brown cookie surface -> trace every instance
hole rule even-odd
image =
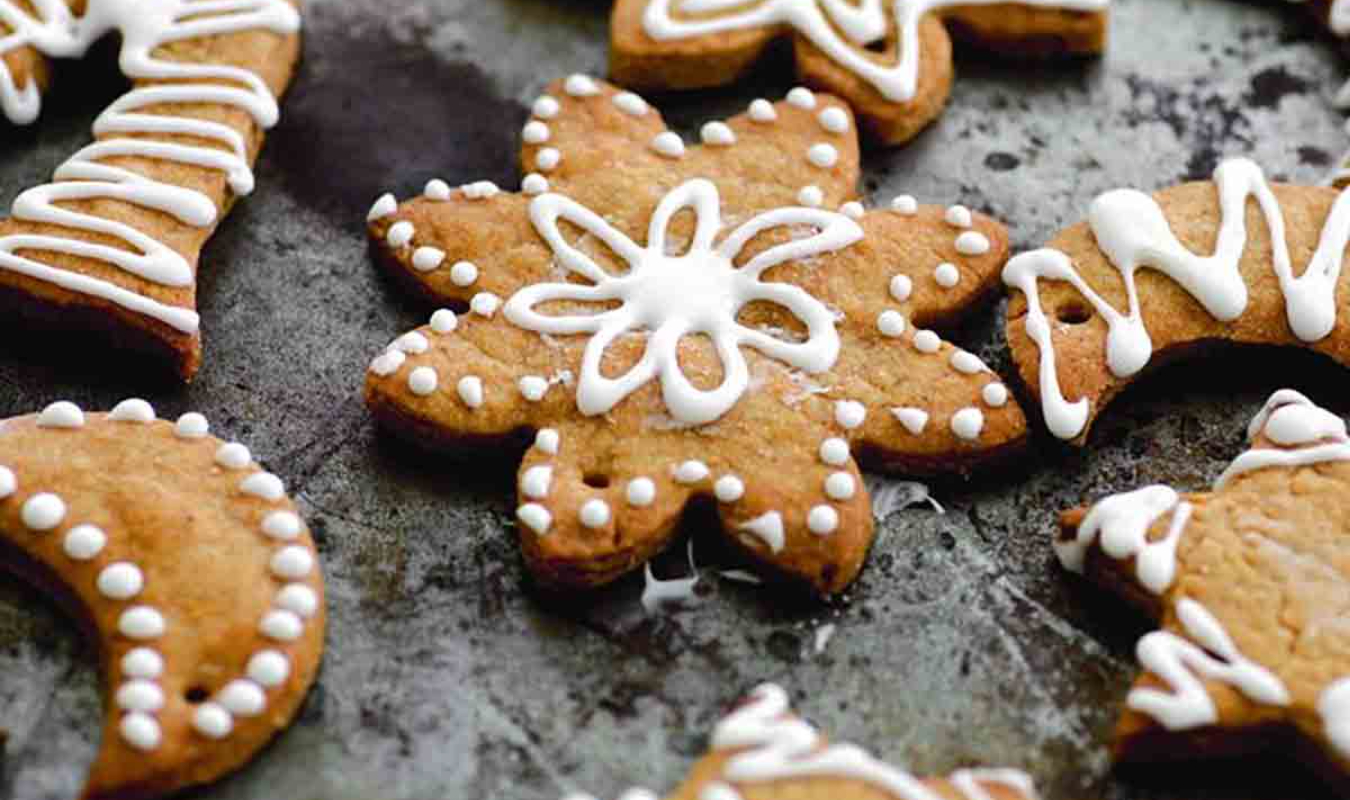
[[[1117,732],[1116,755],[1123,760],[1170,760],[1287,748],[1343,787],[1350,773],[1350,635],[1344,621],[1350,602],[1350,447],[1344,422],[1292,390],[1276,392],[1248,429],[1252,447],[1229,466],[1209,493],[1181,494],[1167,486],[1153,486],[1103,499],[1090,509],[1065,512],[1055,545],[1062,564],[1136,603],[1159,621],[1160,629],[1141,638],[1136,651],[1145,670],[1129,694]]]
[[[38,114],[47,73],[45,56],[76,57],[111,29],[122,33],[121,69],[134,86],[95,120],[95,141],[55,170],[54,183],[26,190],[16,199],[11,217],[0,221],[0,310],[44,327],[90,332],[114,347],[150,354],[189,380],[201,365],[201,341],[196,304],[196,277],[201,250],[234,200],[254,190],[252,167],[263,141],[263,131],[277,122],[276,96],[289,84],[299,52],[299,14],[291,0],[263,0],[213,5],[180,0],[157,4],[152,13],[135,0],[102,0],[92,5],[0,0],[0,32],[8,49],[0,54],[0,107],[13,123],[31,122]]]
[[[951,29],[961,37],[992,49],[1024,54],[1099,53],[1105,48],[1107,8],[1106,0],[1033,0],[1021,3],[951,2],[944,0],[865,0],[855,5],[824,0],[756,0],[747,3],[700,0],[616,0],[611,18],[610,79],[638,90],[690,89],[732,83],[751,70],[775,40],[791,37],[799,78],[813,86],[846,99],[870,133],[886,143],[899,144],[912,138],[936,117],[945,105],[953,78]]]
[[[536,433],[520,471],[521,542],[531,569],[546,582],[574,586],[599,585],[640,566],[667,543],[684,508],[697,496],[716,501],[724,530],[750,554],[823,592],[838,592],[856,576],[873,534],[870,504],[853,453],[881,467],[923,472],[961,470],[1009,453],[1024,441],[1025,419],[999,380],[976,357],[944,343],[925,326],[955,321],[986,294],[1007,251],[1006,234],[998,223],[960,207],[932,208],[901,197],[894,210],[867,212],[854,200],[859,158],[850,114],[836,99],[799,89],[778,105],[758,100],[746,115],[704,126],[704,146],[687,148],[641,97],[576,75],[541,96],[523,135],[524,195],[505,193],[486,183],[452,189],[434,180],[423,197],[399,205],[387,195],[371,210],[370,233],[383,266],[425,298],[470,312],[437,311],[428,326],[400,337],[371,364],[366,401],[381,424],[433,450],[500,440],[522,430]]]
[[[0,421],[0,563],[52,593],[80,619],[99,646],[107,712],[100,752],[90,770],[83,797],[157,797],[213,780],[244,765],[293,718],[318,670],[325,628],[323,583],[311,538],[277,477],[260,469],[245,446],[208,436],[206,419],[191,413],[172,423],[156,420],[149,403],[130,399],[107,414],[86,414],[71,403],[55,403],[38,415]]]

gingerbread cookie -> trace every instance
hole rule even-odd
[[[78,18],[64,0],[0,0],[0,107],[11,121],[24,124],[36,118],[47,73],[44,57],[77,57],[110,31],[121,34],[120,68],[134,86],[98,117],[93,126],[96,141],[56,168],[53,183],[23,191],[14,202],[11,218],[0,220],[0,313],[20,316],[49,327],[92,331],[118,347],[143,352],[170,363],[184,379],[191,379],[201,363],[201,344],[194,286],[201,250],[233,200],[254,190],[253,164],[263,141],[262,131],[278,121],[277,96],[289,83],[299,51],[299,14],[290,0],[159,0],[89,0]]]
[[[952,50],[948,29],[990,48],[1017,53],[1100,53],[1105,47],[1108,0],[862,0],[856,3],[827,0],[616,0],[611,19],[610,74],[614,82],[640,90],[688,89],[730,84],[746,74],[776,40],[791,36],[798,74],[807,83],[846,99],[874,137],[895,145],[909,140],[939,115],[947,100],[953,75]]]
[[[106,414],[87,414],[71,403],[59,401],[38,414],[0,422],[0,563],[45,588],[77,614],[100,645],[107,714],[100,752],[90,771],[83,798],[154,797],[213,780],[244,765],[293,718],[314,679],[322,652],[325,622],[323,583],[311,538],[277,476],[259,469],[246,446],[209,437],[206,419],[189,413],[172,423],[157,420],[148,402],[128,399]]]
[[[944,778],[920,779],[878,760],[859,747],[849,744],[830,744],[812,725],[794,715],[785,690],[771,683],[760,686],[714,729],[710,753],[693,766],[690,776],[667,800],[912,800],[1035,800],[1037,794],[1027,774],[1011,769],[964,769]],[[638,788],[625,793],[619,800],[656,800],[653,793]],[[594,800],[586,795],[572,795],[567,800]]]
[[[901,196],[888,211],[866,211],[856,199],[858,155],[851,114],[834,98],[795,88],[786,102],[755,101],[745,115],[704,125],[702,147],[687,146],[642,98],[578,75],[550,86],[524,130],[522,195],[481,182],[454,189],[432,180],[423,196],[400,206],[387,194],[370,211],[372,243],[388,270],[427,299],[467,311],[438,310],[428,325],[396,339],[369,367],[365,396],[378,422],[416,443],[438,450],[499,441],[519,431],[537,432],[519,475],[521,540],[530,568],[548,584],[599,585],[638,567],[669,542],[681,513],[694,498],[714,500],[726,532],[752,555],[825,593],[838,592],[857,575],[872,536],[872,514],[854,454],[880,467],[919,471],[963,469],[1011,451],[1025,440],[1025,419],[1003,384],[974,355],[944,343],[927,326],[956,320],[988,291],[1006,254],[1006,231],[996,223],[963,207],[927,207]]]
[[[1210,493],[1185,495],[1161,485],[1109,497],[1089,509],[1065,512],[1055,548],[1063,564],[1128,597],[1161,621],[1161,629],[1142,638],[1136,651],[1145,671],[1129,694],[1117,735],[1117,755],[1123,759],[1166,759],[1267,749],[1274,741],[1286,742],[1299,754],[1311,755],[1337,779],[1350,778],[1350,632],[1344,623],[1350,604],[1350,444],[1344,422],[1298,393],[1287,390],[1276,392],[1248,428],[1251,447],[1225,470]]]
[[[1088,220],[1063,231],[1045,248],[1013,257],[1002,272],[1005,284],[1019,291],[1008,304],[1006,336],[1022,377],[1041,402],[1047,428],[1060,439],[1084,443],[1090,425],[1106,403],[1148,367],[1179,359],[1219,342],[1305,346],[1350,364],[1350,327],[1338,321],[1337,295],[1347,296],[1341,280],[1342,263],[1350,231],[1350,197],[1328,188],[1270,184],[1256,163],[1234,158],[1217,167],[1212,183],[1188,183],[1149,195],[1126,189],[1107,192],[1092,202]]]

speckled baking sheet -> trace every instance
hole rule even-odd
[[[634,782],[669,789],[703,750],[710,725],[740,693],[766,678],[785,683],[814,722],[921,773],[978,762],[1023,766],[1052,800],[1318,797],[1320,790],[1279,761],[1112,773],[1105,745],[1135,667],[1131,651],[1145,623],[1059,571],[1046,544],[1056,510],[1092,496],[1157,480],[1204,487],[1241,448],[1244,423],[1277,384],[1299,388],[1340,414],[1350,413],[1350,375],[1311,356],[1252,352],[1155,374],[1108,409],[1085,452],[1070,452],[1041,435],[1018,468],[974,480],[930,483],[946,514],[923,504],[886,515],[866,572],[841,602],[828,606],[717,578],[720,554],[689,521],[704,579],[698,604],[662,617],[643,614],[638,577],[568,606],[536,597],[524,576],[513,537],[514,458],[429,461],[378,436],[358,397],[364,369],[374,351],[425,315],[372,267],[363,235],[364,211],[381,190],[411,195],[430,177],[516,185],[514,154],[528,103],[549,78],[577,70],[604,74],[608,3],[601,0],[309,0],[305,62],[258,168],[259,191],[239,205],[205,252],[201,291],[207,362],[196,384],[183,389],[152,370],[82,358],[77,344],[0,327],[0,416],[27,412],[59,398],[102,409],[131,394],[149,397],[164,415],[199,409],[219,432],[247,441],[303,504],[323,554],[332,616],[323,673],[295,725],[245,771],[199,793],[200,798],[553,800],[572,787],[611,797]],[[949,112],[908,148],[866,152],[864,194],[879,201],[904,190],[930,202],[962,202],[1006,220],[1020,249],[1041,244],[1101,190],[1125,184],[1148,189],[1207,175],[1222,155],[1253,155],[1276,177],[1315,182],[1350,140],[1331,101],[1350,63],[1294,6],[1226,0],[1115,0],[1110,51],[1104,60],[1027,66],[962,53]],[[91,651],[53,606],[15,581],[0,577],[0,725],[11,734],[0,763],[0,797],[29,800],[72,798],[95,751],[100,709]],[[84,141],[92,115],[120,91],[108,52],[65,70],[44,120],[29,130],[0,132],[0,203],[40,180]],[[761,94],[778,97],[792,85],[781,62],[756,85],[658,99],[658,106],[686,133]],[[1008,375],[997,304],[952,337]],[[683,571],[683,545],[656,565],[662,575]]]

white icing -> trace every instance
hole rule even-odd
[[[579,519],[582,525],[588,528],[595,529],[602,528],[610,522],[611,512],[609,505],[605,501],[598,499],[592,499],[583,504],[580,510]]]
[[[220,740],[225,738],[233,731],[233,719],[227,710],[217,703],[208,701],[199,705],[193,713],[192,724],[195,731],[209,739]]]
[[[147,647],[135,647],[130,650],[122,657],[120,664],[123,674],[129,678],[152,680],[159,678],[163,674],[164,664],[162,656],[156,651]]]
[[[378,198],[372,205],[367,216],[367,221],[372,222],[391,215],[397,211],[397,201],[393,194],[385,193]]]
[[[552,520],[552,514],[543,506],[536,503],[528,503],[518,507],[517,514],[519,520],[538,535],[545,535],[551,526]]]
[[[285,655],[275,650],[263,650],[254,654],[250,659],[246,668],[246,673],[248,677],[262,686],[270,688],[283,684],[289,676],[290,668],[289,661]]]
[[[1323,724],[1324,733],[1334,749],[1343,757],[1350,754],[1350,678],[1340,678],[1327,686],[1319,695],[1316,708]]]
[[[937,334],[930,330],[920,330],[915,333],[913,341],[915,348],[920,352],[927,354],[937,353],[941,345],[941,341]]]
[[[819,535],[828,535],[837,529],[839,522],[838,512],[832,507],[825,505],[817,505],[808,512],[807,519],[807,527],[813,533]]]
[[[912,279],[906,275],[899,274],[893,276],[889,284],[889,290],[892,297],[898,302],[904,302],[908,300],[912,294],[913,286]]]
[[[722,225],[719,193],[711,182],[699,179],[683,184],[664,197],[651,218],[646,248],[640,247],[592,211],[559,194],[544,194],[531,201],[530,212],[534,227],[552,249],[560,265],[591,283],[538,283],[518,291],[503,307],[507,319],[522,328],[550,335],[592,334],[583,356],[576,398],[579,410],[588,417],[605,413],[642,385],[659,378],[666,407],[678,421],[690,424],[708,423],[724,415],[749,388],[749,369],[740,347],[744,344],[811,374],[827,370],[835,363],[840,345],[832,312],[796,285],[761,281],[759,276],[775,265],[845,248],[862,238],[858,224],[837,213],[803,208],[782,208],[763,213],[744,223],[714,247],[714,238]],[[685,377],[677,358],[678,343],[686,334],[705,333],[713,340],[723,364],[724,378],[718,389],[699,390]],[[805,323],[808,335],[806,342],[788,342],[740,324],[735,317],[744,305],[757,300],[782,305]],[[651,330],[642,359],[620,378],[607,378],[599,366],[607,346],[626,331]],[[625,275],[615,277],[566,240],[558,226],[559,218],[576,225],[604,243],[631,267]],[[819,232],[765,250],[738,268],[733,263],[743,246],[762,232],[782,226],[811,226]],[[667,226],[678,211],[688,208],[698,217],[693,239],[686,254],[673,257],[666,252]],[[595,314],[547,315],[534,310],[537,305],[553,300],[618,301],[621,306]]]
[[[976,374],[987,370],[986,366],[979,357],[967,351],[959,350],[953,352],[950,361],[951,366],[957,371],[966,374]]]
[[[1176,605],[1177,617],[1191,641],[1171,632],[1155,631],[1143,637],[1137,645],[1137,656],[1144,667],[1159,677],[1171,688],[1171,692],[1136,687],[1127,697],[1127,705],[1133,710],[1150,716],[1169,730],[1185,730],[1212,724],[1218,721],[1217,710],[1201,679],[1227,683],[1256,703],[1275,706],[1287,706],[1290,702],[1289,692],[1276,675],[1241,654],[1218,620],[1198,602],[1190,598],[1181,598]]]
[[[157,684],[151,681],[142,679],[132,679],[121,685],[114,694],[114,701],[118,707],[124,710],[151,713],[160,710],[164,704],[164,693]]]
[[[267,501],[275,502],[284,498],[284,484],[278,476],[267,472],[258,472],[249,476],[242,481],[239,486],[240,491]]]
[[[518,388],[524,398],[531,402],[538,402],[542,400],[548,391],[550,384],[545,378],[530,375],[521,377],[518,381]]]
[[[546,120],[554,118],[560,111],[560,105],[556,99],[549,95],[541,95],[535,102],[532,107],[532,112],[535,117]]]
[[[678,158],[684,156],[686,148],[683,141],[679,135],[670,131],[665,131],[655,136],[651,141],[651,148],[661,155],[672,158]]]
[[[436,269],[445,261],[446,253],[441,249],[429,246],[423,246],[416,249],[412,258],[412,265],[418,272],[428,272]]]
[[[147,606],[134,606],[123,611],[119,617],[117,626],[120,633],[128,638],[141,641],[156,639],[164,634],[166,627],[166,621],[157,609]]]
[[[407,358],[406,354],[397,350],[387,350],[371,360],[369,369],[373,373],[382,377],[386,377],[393,374],[400,368]]]
[[[308,548],[298,545],[289,545],[276,550],[268,564],[273,575],[279,578],[293,580],[303,578],[310,574],[314,566],[314,559]]]
[[[453,332],[458,326],[458,319],[455,313],[448,309],[439,309],[431,315],[429,322],[430,327],[435,333],[444,335]]]
[[[856,484],[852,475],[846,472],[840,471],[829,475],[824,484],[825,494],[833,500],[844,501],[852,498],[856,491]]]
[[[687,484],[697,483],[707,478],[710,474],[708,466],[701,461],[689,460],[678,465],[674,471],[675,480],[680,483]]]
[[[660,580],[653,575],[649,561],[644,566],[644,588],[641,598],[641,604],[648,613],[656,613],[668,605],[690,602],[696,598],[695,589],[700,579],[694,560],[693,545],[692,541],[688,544],[687,556],[691,572],[690,577]]]
[[[645,115],[648,109],[648,105],[643,98],[636,94],[631,92],[621,92],[614,95],[611,100],[616,107],[623,112],[631,116],[639,117]]]
[[[753,534],[767,545],[773,553],[780,552],[785,545],[785,532],[781,514],[775,510],[740,524],[737,529]]]
[[[926,427],[929,417],[928,413],[919,408],[909,407],[891,409],[892,414],[902,426],[912,434],[917,435],[921,434]]]
[[[564,84],[564,91],[568,94],[574,97],[585,97],[597,95],[600,91],[599,87],[593,79],[583,74],[573,74],[567,78]]]
[[[66,401],[58,401],[47,406],[38,416],[37,423],[38,427],[74,429],[81,428],[85,423],[85,417],[83,411],[73,403]]]
[[[546,498],[549,492],[552,480],[552,467],[545,465],[537,465],[531,467],[524,472],[521,479],[521,493],[526,497],[536,500],[540,500]]]
[[[549,184],[548,180],[538,173],[530,173],[522,179],[521,189],[523,193],[531,196],[541,194],[549,190]]]
[[[1291,390],[1281,390],[1274,393],[1250,424],[1248,430],[1249,440],[1262,433],[1275,444],[1296,449],[1257,448],[1241,453],[1215,481],[1214,488],[1219,490],[1240,475],[1274,466],[1292,467],[1339,461],[1350,461],[1350,439],[1341,420],[1313,403],[1306,397]]]
[[[440,202],[449,201],[451,194],[451,188],[443,179],[431,179],[425,184],[423,192],[424,197],[428,199]]]
[[[77,561],[87,561],[92,559],[100,553],[106,544],[107,540],[106,534],[98,527],[86,524],[82,524],[71,528],[67,533],[63,543],[63,551],[67,557]]]
[[[489,292],[479,292],[473,296],[470,302],[470,310],[474,313],[487,318],[491,318],[496,312],[501,304],[501,299],[494,294]]]
[[[718,146],[730,146],[736,143],[736,137],[731,128],[723,122],[717,121],[711,121],[702,126],[700,133],[701,140],[704,144]]]
[[[832,466],[842,466],[848,463],[850,456],[850,448],[848,442],[842,438],[832,437],[823,441],[820,448],[819,455],[822,462]]]
[[[5,499],[11,496],[17,490],[17,480],[12,470],[6,467],[0,466],[0,499]]]
[[[175,435],[181,438],[191,439],[204,438],[209,432],[209,422],[202,414],[194,412],[189,412],[179,417],[175,424]]]
[[[115,406],[109,414],[109,419],[121,422],[148,423],[154,421],[156,417],[154,409],[147,401],[137,398],[131,398],[122,401]]]
[[[268,514],[264,519],[261,526],[264,533],[271,538],[283,541],[293,540],[299,536],[303,529],[303,524],[298,515],[289,511],[276,511]]]
[[[498,194],[500,190],[493,182],[484,180],[474,182],[461,186],[460,190],[467,200],[481,200],[490,198]]]
[[[386,240],[390,247],[395,248],[400,248],[410,243],[415,234],[415,226],[410,222],[405,220],[397,222],[390,226],[386,234]]]
[[[560,441],[560,437],[557,431],[549,428],[538,430],[534,445],[542,452],[551,455],[557,455],[559,451]]]
[[[830,144],[826,143],[817,143],[810,146],[807,151],[807,159],[815,166],[822,168],[827,168],[832,167],[837,163],[839,155],[837,148]]]
[[[41,493],[31,496],[21,507],[20,517],[25,526],[34,531],[49,531],[59,526],[65,517],[67,509],[63,500],[55,494],[47,493]]]
[[[526,124],[522,130],[522,140],[528,144],[541,144],[548,141],[550,137],[550,130],[547,124],[537,120],[532,120]]]
[[[973,219],[971,211],[966,207],[958,204],[948,207],[944,214],[944,221],[951,226],[962,228],[969,228],[973,223]]]
[[[769,123],[777,120],[776,110],[770,102],[761,98],[753,100],[748,107],[748,115],[752,121],[760,123]]]
[[[428,339],[422,334],[416,331],[412,331],[402,335],[391,344],[390,347],[409,354],[420,354],[424,353],[428,350],[430,345]]]
[[[34,16],[11,0],[0,0],[0,16],[12,31],[0,39],[0,106],[12,122],[29,123],[39,114],[40,98],[34,81],[20,91],[3,55],[28,44],[49,57],[81,57],[94,42],[113,30],[121,35],[120,69],[132,82],[158,82],[136,87],[115,101],[94,123],[93,132],[101,137],[56,168],[53,183],[26,190],[14,202],[11,215],[18,220],[56,225],[119,241],[124,248],[56,235],[20,234],[0,237],[0,268],[106,301],[157,320],[184,333],[195,333],[200,319],[195,312],[165,304],[110,281],[58,268],[18,254],[19,250],[58,253],[101,261],[160,286],[185,287],[195,280],[190,264],[171,247],[123,223],[70,210],[56,203],[80,200],[112,199],[168,214],[187,226],[208,227],[215,223],[219,211],[209,197],[195,190],[155,181],[129,170],[100,162],[108,158],[141,157],[215,169],[225,174],[235,195],[247,195],[254,186],[244,136],[222,124],[149,111],[153,107],[169,104],[216,104],[232,106],[246,112],[260,128],[271,128],[279,117],[275,98],[257,74],[234,67],[168,61],[154,55],[164,44],[257,28],[287,35],[299,29],[298,11],[285,0],[243,0],[213,5],[199,0],[162,0],[151,7],[138,0],[91,0],[83,17],[75,18],[64,1],[37,0]],[[222,146],[180,144],[145,138],[148,134],[189,136]]]
[[[482,406],[485,401],[484,388],[481,378],[470,375],[460,379],[456,386],[457,393],[463,403],[472,410]]]
[[[991,243],[985,235],[977,231],[967,231],[959,234],[955,241],[955,247],[958,253],[969,256],[980,256],[986,254],[991,248]]]
[[[303,634],[303,622],[297,614],[287,610],[273,610],[266,613],[259,625],[260,632],[265,636],[276,641],[288,642],[297,640]]]
[[[131,746],[144,752],[154,751],[162,741],[162,733],[158,722],[150,715],[140,712],[133,712],[124,716],[119,724],[119,732],[122,738]]]
[[[973,441],[977,439],[982,431],[984,423],[983,411],[974,407],[969,407],[958,410],[952,417],[950,424],[952,432],[959,438],[966,441]]]
[[[113,600],[127,600],[139,594],[144,586],[144,577],[140,569],[133,564],[126,562],[118,562],[109,565],[100,571],[96,579],[96,587],[103,596]]]
[[[246,468],[252,461],[251,453],[246,446],[237,442],[233,442],[220,446],[215,456],[215,462],[224,468],[236,470]]]
[[[918,208],[918,203],[915,197],[911,195],[898,195],[892,201],[891,208],[903,215],[910,216],[917,214]]]
[[[990,406],[996,408],[1000,408],[1006,405],[1009,399],[1009,391],[1002,383],[990,383],[985,386],[982,391],[982,397],[985,403]]]
[[[797,199],[800,204],[807,207],[815,208],[821,206],[824,201],[824,196],[823,191],[817,186],[813,185],[809,185],[802,188],[797,195]]]
[[[818,116],[818,120],[822,128],[829,132],[839,134],[846,132],[849,128],[849,115],[842,107],[833,106],[822,110]]]
[[[804,87],[793,87],[787,94],[786,99],[788,103],[798,108],[805,110],[811,110],[815,108],[817,103],[814,93]]]
[[[1107,323],[1106,360],[1113,375],[1122,378],[1136,374],[1149,362],[1154,348],[1143,320],[1134,274],[1144,266],[1164,273],[1194,297],[1217,320],[1227,322],[1239,318],[1248,306],[1248,291],[1238,267],[1247,242],[1245,218],[1248,198],[1255,198],[1267,224],[1273,245],[1273,269],[1284,297],[1289,328],[1301,341],[1316,342],[1329,335],[1337,320],[1335,291],[1350,231],[1350,193],[1341,193],[1324,222],[1318,246],[1302,275],[1293,274],[1282,211],[1260,168],[1248,159],[1231,159],[1220,164],[1214,174],[1221,215],[1214,254],[1197,256],[1176,239],[1157,201],[1138,191],[1123,189],[1105,193],[1092,202],[1088,220],[1099,247],[1120,273],[1127,292],[1128,313],[1122,314],[1093,290],[1079,274],[1066,254],[1049,248],[1014,256],[1003,270],[1004,283],[1023,292],[1027,299],[1026,332],[1040,351],[1039,384],[1046,424],[1057,437],[1071,440],[1084,430],[1090,409],[1087,398],[1068,403],[1059,384],[1050,325],[1039,302],[1038,279],[1068,281]]]
[[[471,262],[465,261],[459,261],[452,265],[450,274],[451,280],[455,285],[462,287],[466,287],[476,282],[479,276],[479,271],[476,265]]]
[[[744,496],[745,488],[743,481],[735,475],[727,475],[718,479],[714,485],[714,494],[721,503],[732,503],[738,501]]]
[[[423,366],[414,369],[409,373],[407,381],[409,391],[418,396],[427,396],[433,393],[437,389],[439,381],[438,374],[434,368]]]
[[[839,209],[841,213],[850,218],[856,220],[861,220],[865,214],[864,206],[859,201],[849,201],[842,204]]]
[[[938,265],[934,271],[934,277],[939,286],[946,288],[953,288],[960,282],[960,273],[957,267],[953,264],[944,262]]]
[[[1087,553],[1095,542],[1107,556],[1119,560],[1134,559],[1136,577],[1142,586],[1155,595],[1160,595],[1173,583],[1176,573],[1176,549],[1191,512],[1191,504],[1184,502],[1174,490],[1166,486],[1156,485],[1109,497],[1094,505],[1080,525],[1074,539],[1055,541],[1054,547],[1061,563],[1069,570],[1082,573]],[[1148,530],[1169,511],[1173,515],[1166,536],[1156,541],[1149,541]]]
[[[645,477],[640,477],[630,481],[626,488],[626,497],[628,504],[634,507],[648,507],[655,501],[656,490],[654,482],[650,479]]]
[[[222,688],[216,698],[217,702],[234,716],[243,717],[257,716],[265,708],[266,702],[265,694],[259,685],[248,679],[236,679],[231,681]]]
[[[557,148],[547,147],[541,149],[537,152],[535,162],[538,169],[542,172],[549,172],[555,169],[559,164],[561,160],[561,153]]]

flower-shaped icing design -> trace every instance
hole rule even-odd
[[[643,98],[579,75],[550,86],[522,131],[525,175],[519,195],[482,182],[455,187],[433,179],[420,197],[400,205],[388,194],[371,208],[370,231],[382,265],[439,308],[427,326],[400,336],[370,363],[366,401],[385,428],[437,451],[534,435],[520,470],[517,516],[527,565],[548,584],[597,585],[637,568],[669,542],[687,505],[699,496],[714,501],[727,536],[753,557],[826,593],[840,591],[857,575],[873,536],[871,508],[854,453],[879,468],[919,472],[963,470],[1004,455],[1024,442],[1025,419],[1000,379],[974,355],[944,343],[929,326],[956,321],[993,289],[1008,245],[1000,225],[961,206],[932,207],[903,195],[887,210],[868,211],[855,199],[859,157],[852,116],[836,99],[795,88],[788,102],[755,101],[744,115],[703,125],[701,146],[687,145]]]
[[[1065,512],[1054,544],[1062,564],[1145,608],[1160,628],[1144,636],[1135,648],[1144,671],[1126,698],[1126,709],[1117,730],[1116,756],[1126,760],[1173,760],[1184,755],[1213,753],[1219,742],[1223,753],[1268,752],[1275,741],[1342,785],[1350,773],[1350,631],[1344,621],[1350,598],[1350,550],[1345,501],[1350,483],[1350,441],[1344,421],[1295,391],[1276,391],[1247,428],[1251,446],[1227,467],[1209,492],[1183,494],[1166,485],[1155,485],[1105,498],[1090,508]],[[1265,734],[1279,730],[1277,741]]]
[[[700,424],[714,421],[728,411],[749,387],[749,367],[740,347],[749,346],[812,375],[833,366],[841,346],[831,310],[798,286],[762,281],[763,272],[779,264],[841,249],[863,237],[859,224],[839,213],[807,208],[779,208],[752,218],[715,246],[714,239],[722,227],[717,188],[710,180],[694,179],[666,195],[655,209],[645,247],[639,246],[594,213],[562,195],[546,194],[531,202],[531,219],[562,265],[592,283],[587,287],[565,282],[535,284],[521,289],[503,306],[506,318],[522,327],[550,334],[592,334],[583,354],[577,394],[577,407],[585,415],[603,414],[642,385],[659,377],[668,411],[681,423]],[[701,391],[682,373],[677,348],[686,334],[708,335],[722,362],[723,381],[716,389]],[[747,303],[769,302],[787,309],[806,326],[806,341],[792,342],[738,322],[737,316]],[[634,330],[651,330],[643,357],[622,376],[612,379],[601,374],[600,364],[607,347],[620,336]],[[602,240],[630,266],[622,276],[611,276],[596,261],[565,240],[557,225],[561,217]],[[739,268],[734,262],[747,242],[771,228],[805,224],[821,230],[807,239],[786,242],[761,253]],[[620,307],[598,313],[554,316],[535,311],[536,305],[553,300],[620,301]],[[667,229],[674,215],[683,208],[696,211],[695,235],[684,253],[669,255]]]

